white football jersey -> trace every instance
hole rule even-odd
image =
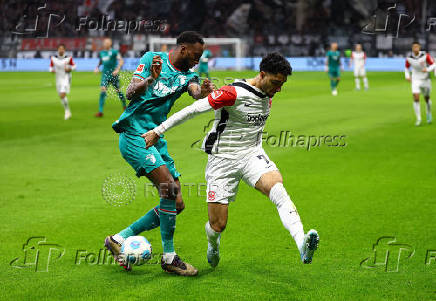
[[[357,69],[364,68],[365,65],[366,55],[364,51],[353,51],[351,55],[351,57],[353,60],[354,64],[354,68]]]
[[[416,57],[413,53],[408,57],[406,59],[406,78],[410,78],[409,72],[409,68],[413,69],[412,70],[412,76],[411,74],[412,81],[421,80],[425,80],[430,79],[430,73],[434,68],[434,62],[433,58],[429,54],[424,51],[420,51]],[[428,68],[427,72],[423,72],[423,68]]]
[[[243,157],[243,156],[258,150],[262,145],[262,134],[265,124],[270,112],[271,102],[271,98],[269,97],[259,89],[249,84],[244,80],[237,80],[232,84],[221,88],[215,91],[208,96],[209,103],[215,110],[215,119],[212,128],[204,139],[202,149],[209,154],[213,154],[218,157],[222,157],[234,159]]]
[[[72,57],[67,56],[63,56],[61,57],[57,55],[51,57],[50,66],[50,72],[55,71],[56,77],[56,83],[57,85],[62,84],[69,84],[71,81],[71,72],[65,72],[65,67],[68,66],[72,69],[70,70],[75,70],[76,66],[74,62],[73,61]]]

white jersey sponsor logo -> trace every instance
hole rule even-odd
[[[235,87],[236,95],[236,99],[233,105],[229,106],[225,106],[215,111],[215,119],[212,128],[203,141],[202,149],[209,154],[213,154],[218,157],[230,158],[233,159],[240,158],[261,148],[262,142],[262,134],[265,124],[270,112],[270,98],[260,90],[244,81],[235,81],[231,86]],[[218,99],[223,92],[217,91],[211,94],[212,99]]]

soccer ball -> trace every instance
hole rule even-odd
[[[142,265],[150,259],[152,255],[152,246],[146,238],[142,236],[131,236],[126,239],[122,245],[120,257],[126,262],[136,265]]]

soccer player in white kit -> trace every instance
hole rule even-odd
[[[68,100],[66,95],[70,92],[71,80],[71,72],[76,69],[76,65],[71,57],[65,54],[65,44],[60,44],[57,49],[58,53],[57,55],[50,58],[50,64],[49,71],[56,74],[56,88],[60,98],[62,105],[64,106],[65,112],[64,118],[66,120],[70,119],[72,115],[69,106]]]
[[[295,241],[303,263],[311,263],[314,252],[318,248],[319,238],[317,230],[310,230],[305,235],[300,217],[284,186],[281,173],[262,148],[262,134],[265,123],[269,115],[273,95],[280,91],[288,76],[292,74],[292,69],[288,61],[280,53],[271,53],[260,62],[260,71],[255,78],[244,80],[238,80],[213,92],[207,97],[199,100],[173,115],[156,128],[142,135],[146,142],[147,147],[153,146],[164,132],[174,126],[183,122],[197,114],[211,110],[215,110],[215,121],[211,130],[204,139],[202,148],[208,155],[208,161],[205,174],[207,182],[207,196],[209,219],[205,226],[208,242],[207,259],[212,267],[218,266],[220,237],[226,226],[227,222],[229,202],[234,201],[237,193],[239,184],[241,179],[268,197],[277,208],[281,221]]]
[[[356,90],[361,90],[360,79],[364,80],[363,81],[365,91],[366,90],[368,90],[369,86],[365,68],[366,57],[366,53],[362,50],[362,45],[360,44],[356,44],[355,48],[355,52],[354,50],[351,55],[350,66],[354,63],[354,70],[355,84]]]
[[[421,45],[417,42],[412,43],[412,54],[406,58],[405,73],[405,79],[411,82],[413,98],[414,100],[413,105],[416,117],[416,121],[415,125],[418,126],[421,124],[420,96],[421,93],[424,97],[426,102],[427,123],[432,123],[431,104],[430,96],[431,90],[431,84],[430,73],[434,70],[436,66],[433,59],[430,54],[426,53],[425,51],[421,51]],[[410,76],[410,67],[412,69],[412,73]]]

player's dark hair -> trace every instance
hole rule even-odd
[[[193,31],[184,31],[186,32],[182,32],[177,38],[177,45],[180,45],[184,43],[193,44],[197,43],[204,44],[204,41],[202,35],[197,32]]]
[[[290,64],[286,58],[279,53],[277,52],[272,52],[267,55],[267,56],[263,58],[260,64],[260,71],[269,72],[267,73],[277,74],[279,73],[284,75],[287,76],[292,74],[292,68]]]
[[[65,50],[66,48],[65,44],[62,43],[58,45],[57,49],[59,49],[61,46],[64,47]]]
[[[413,45],[416,44],[420,45],[421,44],[417,41],[415,41],[411,44]]]

